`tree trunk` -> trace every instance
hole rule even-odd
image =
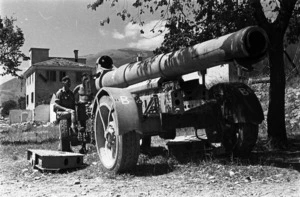
[[[271,147],[269,148],[278,148],[282,149],[287,147],[287,138],[285,122],[285,75],[283,55],[283,35],[275,35],[274,30],[271,36],[269,37],[272,44],[269,51],[270,71],[270,78],[269,101],[269,107],[267,119],[268,129],[268,136]]]
[[[259,25],[265,30],[268,35],[270,43],[269,50],[270,76],[269,103],[269,107],[267,119],[268,129],[269,144],[271,147],[269,148],[286,148],[288,143],[287,140],[287,135],[285,121],[285,73],[283,55],[283,49],[284,35],[288,27],[291,16],[296,4],[297,0],[289,0],[279,1],[280,6],[276,8],[278,8],[278,15],[273,22],[269,21],[266,17],[260,0],[251,0],[250,2],[254,10],[254,16]],[[271,4],[275,2],[269,1]]]

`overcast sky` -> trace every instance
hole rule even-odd
[[[110,49],[128,48],[129,47],[152,50],[159,46],[163,39],[163,34],[157,35],[150,32],[151,28],[162,26],[162,22],[157,20],[159,18],[152,15],[148,15],[144,18],[146,23],[142,28],[146,34],[140,34],[141,27],[137,25],[133,25],[116,17],[116,10],[119,8],[112,8],[107,5],[99,8],[95,11],[87,9],[87,5],[94,1],[90,0],[0,0],[0,15],[2,19],[4,16],[13,17],[17,19],[16,25],[22,29],[25,37],[25,43],[21,49],[24,54],[29,55],[29,48],[50,48],[50,56],[55,57],[73,57],[73,53],[74,49],[79,50],[79,56],[98,53],[103,50]],[[100,26],[100,21],[108,16],[110,17],[110,24],[104,26]],[[20,68],[25,71],[29,67],[29,62],[23,62]],[[8,76],[2,77],[0,76],[0,84],[12,78]],[[120,6],[124,6],[130,8],[129,4],[133,0],[126,0],[127,4],[120,3]]]

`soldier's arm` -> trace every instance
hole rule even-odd
[[[68,111],[68,108],[66,108],[60,105],[56,102],[55,101],[54,107],[57,112],[57,110]]]
[[[77,94],[80,88],[80,85],[78,85],[74,88],[73,93],[74,95]]]
[[[79,100],[79,93],[80,85],[77,85],[74,89],[73,91],[75,102],[76,104]]]

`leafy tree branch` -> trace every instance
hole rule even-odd
[[[21,63],[20,59],[26,59],[27,57],[20,50],[24,43],[25,39],[22,31],[18,26],[14,26],[14,22],[17,20],[13,18],[4,17],[2,20],[0,16],[0,64],[4,72],[0,73],[1,76],[8,75],[16,76],[21,77],[16,73],[21,70],[17,67],[19,67]]]

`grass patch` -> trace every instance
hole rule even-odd
[[[9,127],[5,132],[1,133],[0,134],[0,143],[4,145],[8,145],[10,144],[14,145],[31,144],[41,144],[51,142],[49,143],[58,141],[59,135],[58,127],[53,125],[50,125],[45,127],[43,126],[34,127],[29,131],[23,131],[22,129],[13,127]]]

